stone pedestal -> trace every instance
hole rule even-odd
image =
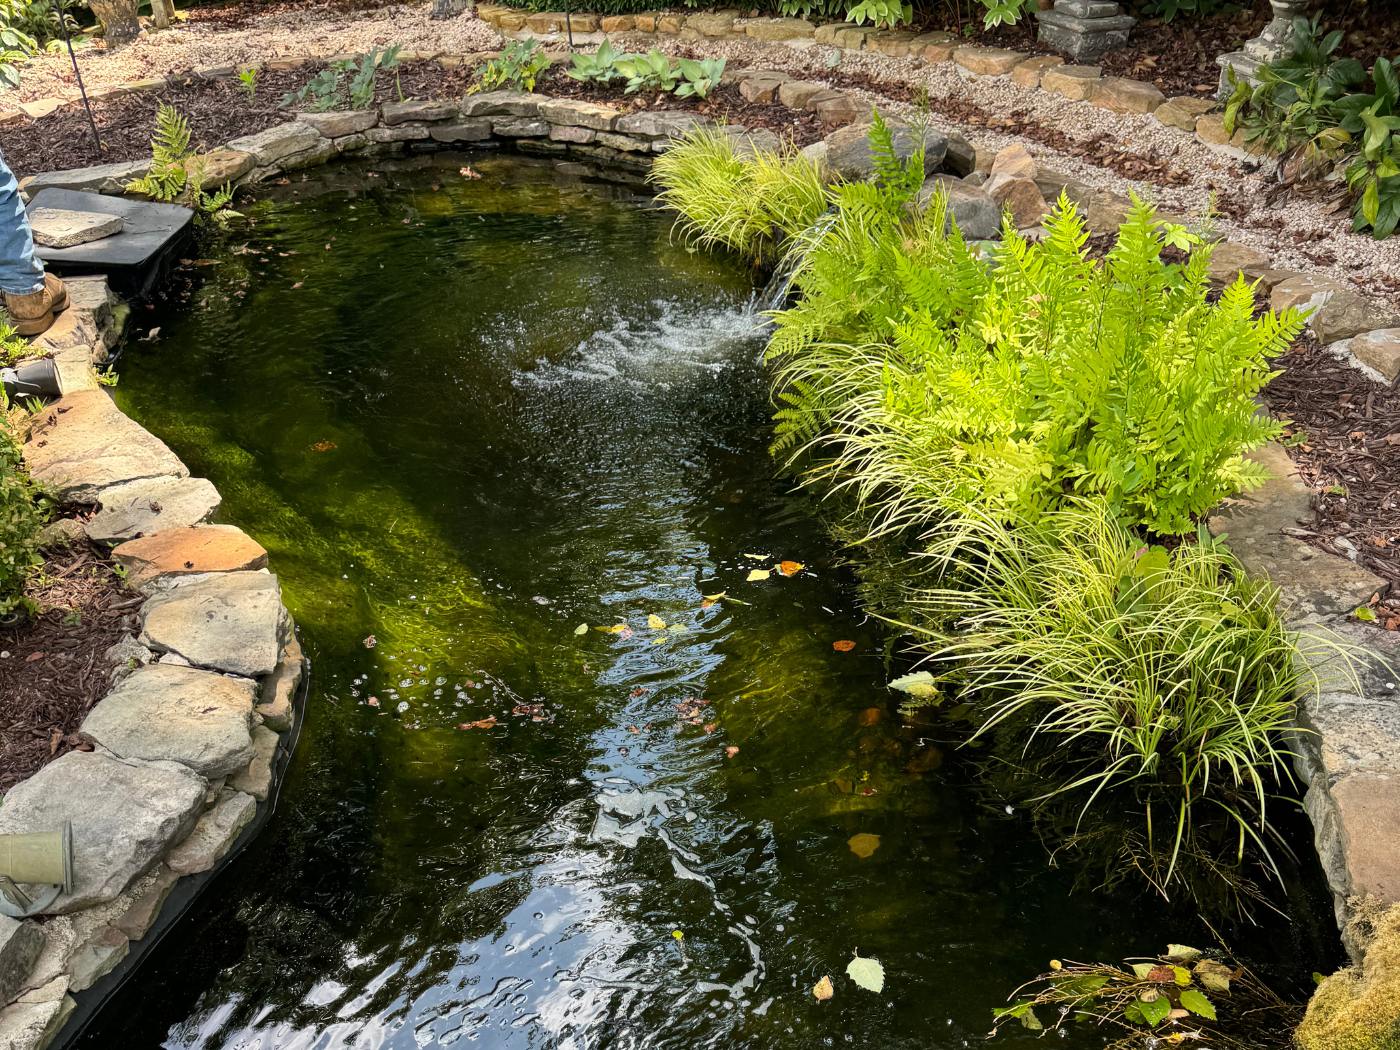
[[[1038,13],[1038,41],[1065,54],[1076,62],[1092,62],[1112,50],[1125,46],[1135,19],[1122,13],[1119,4],[1110,0],[1056,0],[1052,9]]]
[[[1245,42],[1239,51],[1219,56],[1217,62],[1221,69],[1218,97],[1227,98],[1232,92],[1228,73],[1233,70],[1237,79],[1255,83],[1258,68],[1262,65],[1277,61],[1290,55],[1294,51],[1293,20],[1306,12],[1307,0],[1269,0],[1275,16],[1258,36]]]

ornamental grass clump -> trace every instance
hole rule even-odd
[[[811,226],[828,209],[827,190],[819,165],[805,157],[759,150],[741,158],[733,137],[714,129],[700,129],[688,135],[681,145],[660,155],[655,159],[650,179],[663,187],[658,199],[680,213],[677,228],[685,239],[702,249],[729,248],[759,262],[771,263],[778,257],[786,240]]]
[[[1115,518],[1101,500],[1092,500],[1047,514],[1034,524],[1012,527],[988,511],[974,511],[930,535],[922,555],[933,567],[933,582],[919,581],[909,595],[909,630],[941,685],[975,710],[978,735],[1010,737],[1040,790],[1033,803],[1072,817],[1062,846],[1085,845],[1109,827],[1110,868],[1141,871],[1163,894],[1186,873],[1228,870],[1251,852],[1270,867],[1269,797],[1290,777],[1283,735],[1294,723],[1296,699],[1310,674],[1276,611],[1277,588],[1247,575],[1224,545],[1207,540],[1167,547],[1145,544]]]

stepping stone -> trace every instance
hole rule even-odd
[[[102,492],[113,485],[135,480],[165,476],[186,477],[189,471],[165,444],[123,414],[104,390],[69,393],[40,414],[22,451],[32,477],[58,499],[90,503],[98,501]]]
[[[128,584],[144,591],[151,583],[172,582],[171,577],[259,569],[267,566],[267,551],[235,525],[199,525],[187,528],[171,528],[122,543],[112,550],[113,559],[126,569]]]
[[[93,212],[44,207],[35,209],[28,214],[34,240],[38,245],[55,248],[65,248],[105,238],[120,232],[124,224],[122,217]]]
[[[252,757],[251,725],[256,690],[255,683],[191,668],[153,664],[135,671],[89,712],[80,729],[83,734],[122,758],[180,762],[206,778],[217,778],[244,768]]]
[[[207,782],[193,773],[176,767],[122,759],[97,752],[70,751],[7,792],[0,810],[0,833],[23,833],[52,830],[67,820],[73,824],[74,892],[61,895],[48,912],[65,914],[117,898],[135,879],[154,865],[170,846],[190,833],[203,807]]]
[[[100,510],[85,523],[87,535],[96,542],[119,543],[168,530],[195,526],[207,522],[220,506],[221,498],[213,483],[203,478],[160,477],[144,479],[112,486],[102,492]]]
[[[281,602],[277,577],[265,572],[229,572],[208,575],[199,579],[180,583],[150,600],[145,607],[141,642],[153,650],[178,655],[193,665],[250,677],[260,677],[276,670],[290,622]]]

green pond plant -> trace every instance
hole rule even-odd
[[[1014,992],[1009,1005],[994,1010],[993,1038],[1010,1023],[1041,1035],[1087,1025],[1105,1030],[1107,1050],[1156,1050],[1175,1045],[1213,1047],[1217,1050],[1258,1050],[1263,1046],[1285,1046],[1299,1012],[1269,991],[1252,973],[1217,953],[1206,953],[1187,945],[1171,944],[1162,955],[1128,961],[1121,965],[1051,961],[1049,969]]]
[[[23,469],[20,440],[15,431],[13,416],[4,395],[0,392],[0,618],[7,618],[31,608],[25,594],[25,583],[42,562],[38,552],[38,537],[46,517],[41,505],[39,493]]]
[[[792,304],[771,314],[776,452],[837,510],[840,536],[881,556],[903,549],[902,571],[880,585],[884,617],[911,638],[927,667],[897,682],[925,704],[950,695],[1017,786],[1052,850],[1103,854],[1106,883],[1136,872],[1162,894],[1194,887],[1201,874],[1238,904],[1255,893],[1254,870],[1278,876],[1269,801],[1289,785],[1287,732],[1309,673],[1278,614],[1276,589],[1251,577],[1201,526],[1212,507],[1268,478],[1247,453],[1280,433],[1279,423],[1256,411],[1256,398],[1304,321],[1298,311],[1256,313],[1253,287],[1240,279],[1212,297],[1207,279],[1211,247],[1136,199],[1105,256],[1090,255],[1085,223],[1063,195],[1045,219],[1045,237],[1032,244],[1007,221],[999,242],[974,244],[963,238],[936,183],[925,186],[923,155],[896,149],[896,133],[876,112],[869,137],[875,178],[816,189],[822,174],[792,155],[740,156],[726,136],[697,132],[658,160],[654,174],[684,236],[702,248],[725,247],[792,271]]]

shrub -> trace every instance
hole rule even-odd
[[[1225,114],[1226,132],[1242,131],[1247,142],[1264,151],[1288,155],[1299,180],[1325,177],[1337,164],[1345,165],[1345,181],[1353,199],[1353,229],[1370,229],[1376,238],[1389,237],[1400,225],[1400,82],[1391,59],[1378,58],[1369,74],[1357,59],[1334,57],[1344,37],[1340,30],[1320,35],[1319,21],[1299,17],[1294,23],[1295,54],[1259,70],[1257,84],[1236,80]]]
[[[1286,348],[1302,327],[1298,313],[1254,315],[1254,291],[1240,279],[1214,305],[1206,300],[1209,249],[1198,249],[1184,267],[1163,261],[1162,250],[1179,232],[1157,221],[1150,206],[1137,202],[1103,263],[1087,258],[1084,223],[1064,198],[1047,218],[1045,241],[1031,245],[1009,226],[988,267],[953,229],[938,198],[913,221],[871,205],[869,186],[838,190],[838,220],[820,234],[797,277],[799,303],[777,315],[770,356],[779,363],[777,448],[817,454],[813,480],[852,492],[882,532],[985,506],[1009,520],[1033,520],[1073,495],[1101,496],[1123,521],[1162,534],[1183,534],[1223,498],[1260,483],[1268,476],[1242,454],[1277,434],[1278,424],[1256,414],[1254,398],[1271,376],[1266,361]]]
[[[320,71],[301,87],[284,95],[281,101],[283,107],[304,106],[314,112],[324,112],[344,107],[354,110],[367,109],[374,101],[376,75],[382,70],[390,70],[398,67],[400,46],[396,44],[383,49],[377,49],[333,63]],[[244,88],[251,98],[256,89],[257,72],[253,69],[251,76],[239,75]],[[347,85],[343,83],[347,72],[351,76]]]
[[[1211,541],[1183,543],[1173,550],[1147,545],[1115,519],[1101,500],[1091,500],[1050,513],[1033,525],[1009,526],[993,515],[973,511],[933,532],[922,555],[936,567],[942,583],[914,586],[909,603],[922,614],[907,626],[940,675],[957,683],[957,697],[973,706],[983,736],[1005,727],[1044,787],[1039,801],[1070,807],[1077,834],[1091,841],[1102,817],[1085,817],[1092,810],[1129,821],[1127,830],[1114,824],[1112,843],[1120,870],[1140,870],[1163,892],[1180,878],[1179,861],[1223,871],[1252,845],[1268,858],[1267,801],[1277,782],[1290,778],[1281,734],[1293,725],[1296,697],[1308,673],[1276,611],[1277,589],[1247,576],[1225,547]]]
[[[805,157],[758,151],[748,160],[737,155],[735,139],[719,130],[701,129],[688,134],[678,145],[655,159],[650,178],[662,187],[659,199],[679,212],[678,228],[683,236],[701,248],[725,247],[760,261],[773,261],[788,238],[812,225],[828,207],[827,192],[819,166]]]
[[[7,617],[29,606],[24,594],[25,583],[41,560],[37,551],[37,540],[44,518],[36,501],[37,493],[22,468],[20,446],[8,419],[8,408],[0,394],[0,616]]]

